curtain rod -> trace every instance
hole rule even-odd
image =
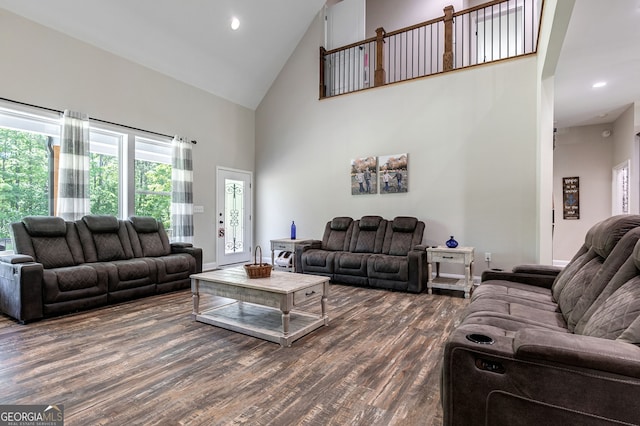
[[[133,130],[144,132],[168,138],[173,139],[174,136],[167,135],[162,133],[146,130],[130,126],[112,122],[100,119],[94,118],[90,118],[91,120],[106,124],[118,126],[126,128]],[[8,98],[0,97],[0,100],[6,101],[17,104],[25,106],[32,107],[57,113],[62,114],[65,112],[59,110],[27,103],[13,100]],[[197,144],[197,140],[192,140],[191,143],[193,144]]]

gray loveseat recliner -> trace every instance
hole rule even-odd
[[[11,225],[15,254],[0,257],[0,310],[22,323],[43,318],[92,308],[155,294],[190,287],[190,274],[202,272],[202,250],[185,243],[170,244],[162,223],[150,217],[132,217],[127,220],[120,220],[112,216],[88,215],[77,221],[66,221],[58,217],[26,217],[21,221]]]
[[[444,425],[488,424],[493,425],[566,425],[640,424],[640,215],[623,215],[609,218],[590,229],[580,250],[563,270],[533,265],[524,265],[509,273],[485,271],[458,328],[451,333],[445,347],[441,393],[443,406]]]
[[[427,273],[426,246],[422,245],[425,224],[414,217],[397,217],[390,221],[378,216],[364,216],[358,220],[347,217],[337,217],[326,224],[322,241],[316,240],[309,244],[299,246],[296,251],[296,272],[328,276],[333,282],[420,293],[426,288]]]

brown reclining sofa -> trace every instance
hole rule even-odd
[[[427,276],[426,246],[422,245],[425,223],[414,217],[399,216],[390,221],[378,216],[364,216],[356,221],[349,217],[337,217],[326,223],[323,239],[299,246],[296,251],[296,271],[304,273],[328,276],[334,282],[346,284],[416,293],[420,293],[426,288]]]
[[[441,392],[444,425],[583,425],[640,424],[640,241],[640,215],[622,215],[609,218],[593,226],[586,236],[584,245],[564,269],[532,265],[517,267],[510,273],[485,271],[459,326],[451,333],[445,346]]]
[[[88,215],[77,221],[65,221],[59,217],[31,216],[11,225],[15,255],[0,256],[0,311],[21,323],[97,307],[142,297],[190,287],[190,275],[202,271],[202,250],[187,243],[170,243],[162,223],[151,217],[131,217],[124,221],[108,215]]]

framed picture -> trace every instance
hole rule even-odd
[[[368,157],[362,157],[351,160],[351,169],[350,173],[351,187],[351,195],[360,195],[377,194],[377,157],[370,156]]]
[[[576,220],[580,219],[579,190],[579,177],[562,177],[563,187],[563,219],[568,220]]]
[[[379,166],[378,173],[380,184],[380,191],[382,194],[397,193],[404,193],[408,192],[408,156],[406,152],[402,154],[398,154],[383,156],[379,156]]]

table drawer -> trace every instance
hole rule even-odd
[[[279,250],[290,251],[294,251],[294,244],[280,243],[273,243],[272,246],[272,250]]]
[[[455,263],[465,264],[465,253],[430,253],[430,261],[432,262]]]
[[[311,287],[295,292],[294,293],[293,301],[294,305],[301,303],[306,300],[321,296],[323,292],[323,288],[324,284],[320,283]]]

